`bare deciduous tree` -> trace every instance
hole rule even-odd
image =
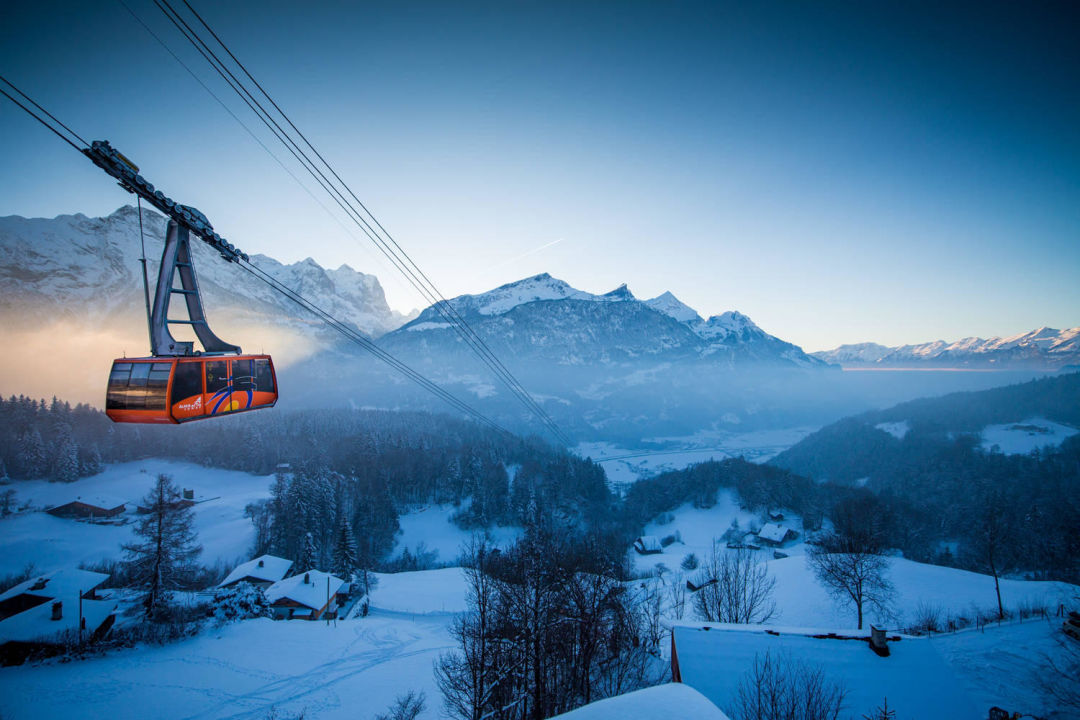
[[[820,668],[813,668],[803,663],[784,656],[774,656],[767,652],[764,656],[756,656],[753,666],[744,676],[740,682],[735,703],[735,720],[837,720],[843,705],[845,691],[842,685],[829,679]]]
[[[694,594],[694,606],[701,619],[712,622],[739,623],[745,624],[768,622],[776,613],[776,606],[773,598],[776,582],[769,574],[766,565],[752,549],[726,549],[719,543],[714,541],[711,551],[702,568],[703,579],[708,583]]]
[[[411,690],[406,693],[397,697],[395,701],[386,712],[375,716],[375,720],[414,720],[426,708],[426,698],[424,693]]]
[[[896,591],[887,576],[889,565],[878,546],[849,537],[833,534],[824,538],[816,545],[810,547],[807,557],[808,562],[819,581],[832,596],[853,605],[857,612],[858,628],[862,630],[865,610],[870,607],[883,615],[890,614],[890,604]]]
[[[1061,633],[1057,638],[1058,650],[1052,654],[1048,654],[1043,657],[1045,666],[1035,672],[1036,685],[1063,710],[1073,711],[1080,715],[1080,642],[1066,637]]]

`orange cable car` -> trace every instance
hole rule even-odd
[[[267,355],[243,355],[230,357],[212,356],[175,358],[161,357],[116,359],[113,363],[108,383],[105,414],[115,422],[172,424],[273,407],[278,399],[276,377],[271,358]]]
[[[211,331],[203,309],[190,244],[191,233],[203,240],[229,262],[247,261],[249,257],[215,232],[206,217],[195,208],[177,203],[159,192],[138,173],[138,168],[105,141],[96,141],[84,152],[93,162],[119,181],[121,186],[139,198],[140,230],[142,234],[141,199],[145,199],[169,217],[152,310],[150,302],[145,253],[142,258],[145,299],[152,357],[115,359],[111,368],[106,393],[106,415],[115,422],[159,424],[174,424],[273,407],[278,399],[276,375],[270,355],[244,355],[240,347],[224,341]],[[203,349],[195,352],[194,341],[174,339],[168,326],[179,324],[190,325]],[[188,320],[169,319],[171,297],[182,294],[186,305]]]

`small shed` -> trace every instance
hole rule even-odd
[[[639,536],[634,543],[634,548],[636,552],[641,555],[659,554],[663,552],[663,548],[659,538],[655,536]]]
[[[777,547],[796,537],[796,533],[791,529],[774,523],[770,523],[763,526],[757,534],[758,538],[762,543],[773,547]]]

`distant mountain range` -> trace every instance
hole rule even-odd
[[[842,345],[832,350],[810,353],[824,362],[855,368],[875,367],[882,368],[1003,369],[1022,369],[1055,370],[1080,364],[1080,326],[1062,330],[1044,327],[1014,336],[985,339],[972,337],[949,343],[941,340],[924,344],[889,347],[873,343]]]
[[[702,362],[715,369],[745,366],[763,366],[820,369],[828,364],[808,355],[798,347],[764,332],[746,316],[734,311],[704,319],[669,292],[649,300],[638,300],[624,284],[608,293],[596,295],[581,291],[546,273],[510,283],[483,294],[458,296],[449,303],[485,340],[519,361],[551,363],[558,366],[588,366],[609,367],[625,364],[636,365],[642,361],[675,363]],[[383,337],[380,342],[389,349],[412,355],[434,353],[441,359],[468,354],[458,335],[436,308],[428,308],[411,322]]]
[[[555,420],[578,437],[638,442],[643,438],[685,436],[704,430],[724,431],[819,424],[876,405],[944,391],[1000,384],[1002,379],[940,377],[900,378],[845,378],[828,354],[812,354],[761,329],[746,315],[732,311],[704,318],[669,292],[642,301],[624,285],[602,295],[585,292],[543,273],[480,294],[453,297],[449,302]],[[0,390],[100,404],[111,358],[146,354],[147,343],[142,289],[138,213],[126,206],[103,219],[67,214],[52,219],[0,218],[0,315],[5,343],[21,352],[0,354]],[[193,243],[208,318],[218,335],[250,352],[272,352],[279,368],[283,406],[329,407],[342,405],[442,410],[447,408],[264,285],[223,261],[203,243]],[[254,255],[251,262],[369,337],[406,363],[512,429],[536,432],[535,422],[434,307],[407,317],[390,309],[377,278],[348,268],[326,269],[311,259],[285,266],[270,257]],[[149,272],[155,278],[166,220],[150,210],[143,213]],[[1039,340],[1037,346],[1064,356],[1051,341]]]

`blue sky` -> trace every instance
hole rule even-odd
[[[894,344],[1080,325],[1080,20],[1070,4],[815,3],[754,6],[681,3],[297,3],[192,1],[446,295],[480,291],[525,276],[547,271],[582,289],[602,293],[625,281],[640,298],[670,290],[705,315],[739,309],[768,331],[813,351],[860,340]],[[221,233],[245,250],[292,261],[311,256],[326,266],[348,265],[380,276],[392,305],[404,311],[422,302],[359,235],[350,235],[306,194],[117,3],[45,3],[0,9],[0,71],[88,139],[107,138],[174,198],[202,209]],[[131,198],[85,160],[5,101],[0,107],[0,215],[106,214]],[[148,0],[126,1],[280,157],[285,154]]]

